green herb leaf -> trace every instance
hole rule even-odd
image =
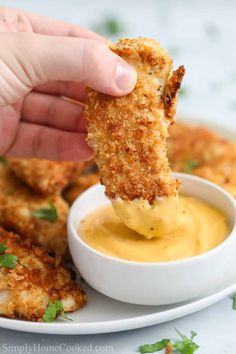
[[[183,87],[181,87],[181,89],[179,91],[179,97],[183,97],[187,95],[187,89]]]
[[[41,208],[32,212],[32,216],[38,218],[47,220],[50,222],[55,222],[58,218],[57,210],[54,204],[50,201],[49,202],[49,208]]]
[[[121,31],[121,27],[120,22],[119,22],[114,18],[109,18],[111,19],[107,19],[105,23],[105,27],[108,34],[115,35],[120,33]]]
[[[4,156],[0,156],[0,163],[2,164],[6,164],[7,162],[6,158]]]
[[[102,22],[94,26],[94,30],[102,35],[108,36],[112,36],[120,34],[123,32],[123,27],[120,21],[114,17],[109,17],[111,18],[107,18]]]
[[[18,258],[17,256],[9,254],[1,254],[0,257],[0,267],[4,267],[8,268],[13,269],[17,266],[16,265]]]
[[[187,162],[186,160],[183,167],[183,171],[186,173],[191,173],[193,169],[199,166],[199,162],[196,160],[188,160]]]
[[[171,56],[176,56],[176,57],[180,54],[181,50],[180,48],[175,46],[172,46],[168,48],[168,52],[170,55]]]
[[[65,320],[72,321],[74,320],[70,318],[64,313],[64,309],[62,313],[61,311],[61,318],[62,316]]]
[[[211,39],[218,39],[220,35],[220,31],[218,27],[214,24],[210,23],[205,26],[205,32],[207,36]]]
[[[176,341],[173,346],[174,350],[178,351],[181,354],[193,354],[199,347],[194,341],[193,343],[193,339],[197,334],[197,333],[193,331],[191,331],[191,335],[190,338],[189,338],[176,329],[176,331],[180,337],[182,339],[177,341]]]
[[[14,269],[16,265],[18,258],[17,256],[11,254],[7,254],[3,253],[7,250],[7,246],[4,244],[0,244],[0,267],[5,267],[7,268]]]
[[[167,346],[170,342],[170,340],[168,339],[163,339],[163,340],[156,342],[152,344],[146,344],[139,346],[139,352],[142,353],[153,353],[161,350],[167,347]]]
[[[65,319],[73,321],[65,315],[63,305],[61,301],[59,300],[58,300],[53,303],[50,301],[46,310],[43,316],[43,321],[46,322],[51,322],[56,319],[56,317],[60,314]]]
[[[193,338],[198,334],[192,330],[190,338],[183,334],[179,331],[176,328],[176,331],[180,337],[181,339],[182,340],[178,340],[172,345],[172,344],[169,339],[164,339],[161,341],[151,344],[145,344],[140,346],[139,348],[139,352],[142,353],[153,353],[161,350],[167,347],[170,345],[173,346],[174,352],[180,354],[193,354],[199,347],[194,341],[193,343]]]
[[[59,312],[60,313],[63,308],[61,301],[57,300],[59,301],[54,302],[56,303],[49,302],[48,306],[43,316],[43,321],[45,322],[49,322],[53,321],[57,316]]]
[[[233,310],[236,310],[236,294],[235,292],[232,296],[232,300],[233,300],[232,306]]]
[[[6,244],[0,244],[0,254],[4,253],[5,252],[7,248]]]

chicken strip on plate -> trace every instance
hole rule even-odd
[[[77,170],[80,165],[80,169],[84,168],[83,167],[83,162],[79,163],[60,161],[53,161],[43,160],[35,158],[28,159],[22,158],[12,158],[9,162],[9,166],[16,176],[34,190],[44,195],[59,194],[69,183],[71,177],[76,166]]]
[[[100,182],[100,177],[98,169],[93,159],[89,161],[85,162],[84,161],[84,165],[82,169],[78,166],[79,167],[75,166],[75,168],[71,178],[70,183],[67,188],[63,191],[63,195],[64,199],[68,202],[69,205],[73,205],[72,204],[79,195],[87,189],[96,184]]]
[[[10,254],[17,257],[14,267],[11,268],[3,266],[0,267],[0,315],[12,318],[16,317],[31,321],[41,321],[50,303],[54,303],[59,300],[65,313],[70,312],[82,308],[86,303],[86,295],[79,285],[71,279],[71,274],[55,259],[49,256],[44,248],[33,246],[27,241],[21,240],[19,236],[0,228],[0,244],[6,247],[5,254]]]
[[[17,232],[21,237],[30,239],[34,243],[45,247],[50,251],[58,256],[66,256],[68,251],[67,242],[67,235],[66,226],[69,207],[65,200],[59,195],[50,196],[50,197],[40,195],[34,192],[21,182],[14,175],[9,169],[7,165],[1,165],[0,174],[0,225],[10,230]]]
[[[80,194],[92,186],[100,182],[100,178],[99,174],[95,173],[89,173],[85,175],[78,176],[77,180],[76,180],[64,191],[63,195],[66,201],[71,205]]]
[[[184,123],[177,123],[170,127],[170,136],[168,140],[168,154],[169,160],[174,171],[189,173],[205,178],[219,185],[236,197],[236,143],[232,141],[227,140],[206,127],[200,126],[195,126]]]

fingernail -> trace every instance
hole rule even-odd
[[[134,69],[125,62],[123,61],[118,61],[117,63],[115,75],[115,80],[116,84],[119,89],[120,90],[124,92],[131,92],[134,87],[136,83],[137,79],[137,75]]]

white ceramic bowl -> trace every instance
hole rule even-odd
[[[110,202],[104,195],[104,188],[100,185],[95,185],[80,195],[74,203],[70,211],[68,221],[68,229],[69,245],[73,260],[80,273],[87,283],[100,292],[112,298],[129,303],[147,305],[163,305],[186,301],[213,290],[236,275],[236,204],[233,198],[220,187],[202,178],[186,174],[175,174],[182,182],[181,193],[200,198],[219,209],[227,216],[230,227],[230,233],[225,241],[213,249],[203,254],[187,259],[167,262],[151,263],[133,262],[112,257],[99,252],[87,245],[80,237],[77,232],[80,221],[97,208]]]

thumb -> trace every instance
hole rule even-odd
[[[14,44],[14,49],[22,67],[20,72],[25,75],[26,86],[36,86],[44,83],[48,81],[53,81],[57,80],[82,82],[86,85],[98,91],[115,96],[120,96],[131,92],[135,85],[137,77],[135,70],[130,66],[121,58],[111,51],[105,43],[95,40],[81,38],[48,36],[29,33],[15,33],[11,35],[17,37],[17,41]]]

